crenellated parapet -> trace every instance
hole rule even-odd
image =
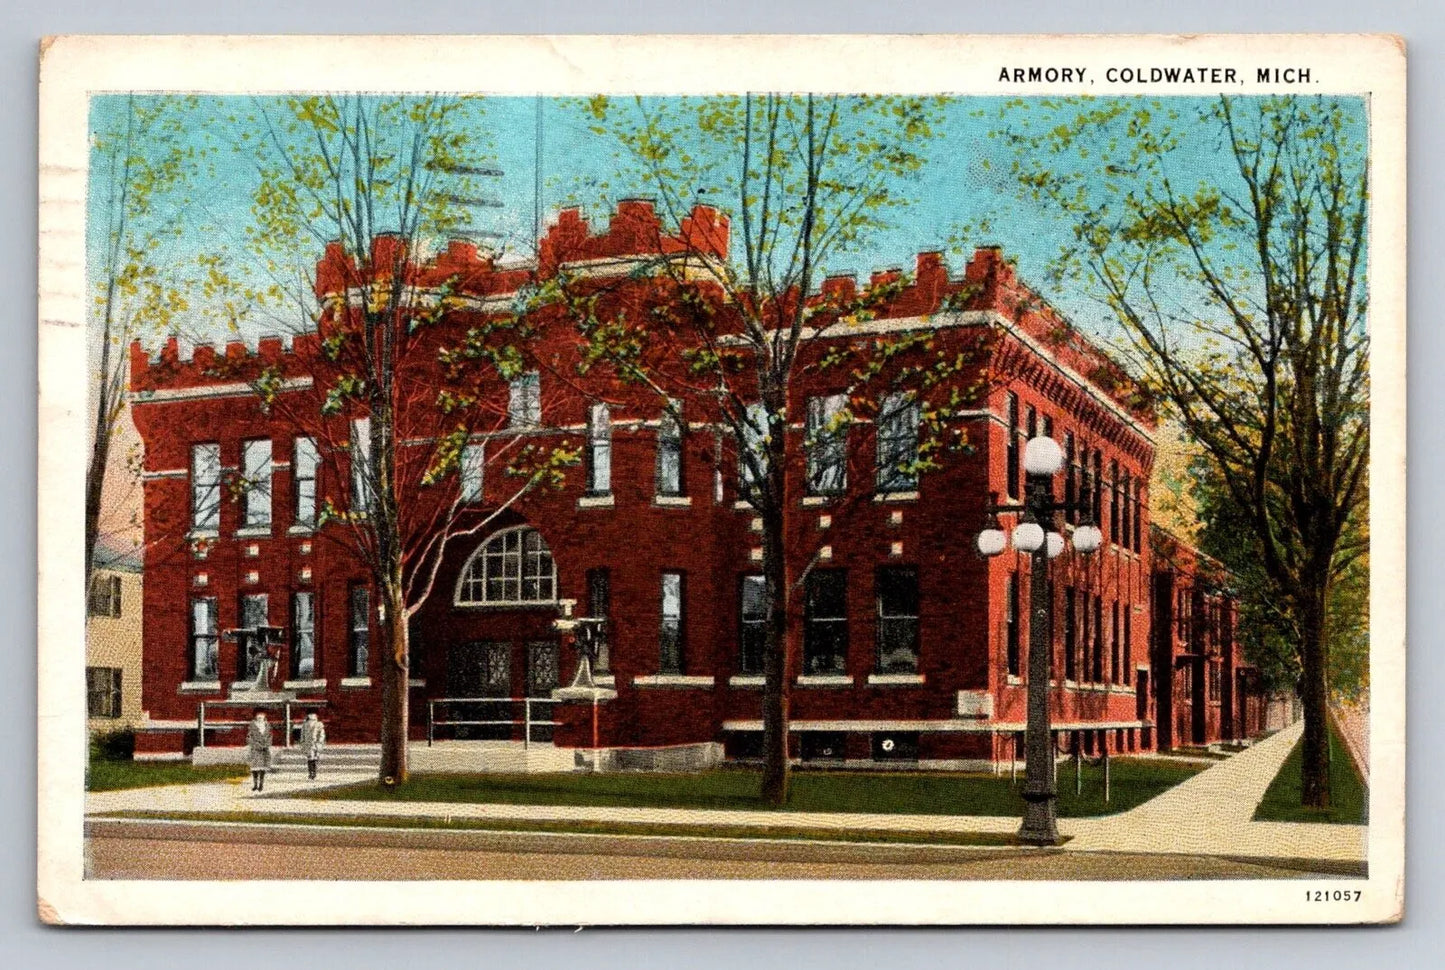
[[[311,376],[320,348],[320,337],[313,331],[286,338],[278,336],[262,336],[253,346],[242,340],[230,341],[222,345],[190,344],[173,335],[154,352],[148,352],[138,340],[130,345],[130,390],[143,400],[146,393],[164,389],[180,389],[228,383],[251,382],[266,374],[272,374],[283,380]]]

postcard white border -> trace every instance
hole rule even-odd
[[[60,37],[43,44],[40,97],[39,463],[38,904],[42,918],[61,923],[468,924],[711,924],[1213,923],[1349,923],[1394,919],[1403,907],[1405,724],[1405,60],[1402,40],[1381,35],[1029,36],[761,36],[356,37]],[[1371,797],[1368,880],[1128,882],[716,881],[545,882],[523,892],[515,882],[308,882],[304,908],[277,882],[86,881],[81,878],[85,746],[82,498],[86,386],[74,364],[84,358],[84,241],[87,99],[91,94],[125,90],[226,92],[466,90],[500,94],[692,93],[753,89],[996,94],[1216,94],[1222,89],[1205,85],[1011,85],[995,80],[1002,64],[1086,65],[1101,75],[1107,65],[1231,65],[1248,77],[1256,65],[1310,67],[1310,92],[1370,95],[1373,162],[1370,255],[1372,358]],[[1339,884],[1365,890],[1360,904],[1305,904],[1303,887]],[[1250,84],[1224,93],[1300,93],[1301,87]]]

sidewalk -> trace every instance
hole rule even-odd
[[[610,807],[314,800],[299,795],[306,790],[349,784],[375,777],[373,772],[328,773],[321,783],[307,781],[303,773],[281,773],[268,778],[264,794],[250,793],[248,780],[93,793],[87,795],[87,815],[103,815],[126,811],[254,813],[295,816],[299,822],[327,815],[406,819],[554,821],[719,825],[757,829],[760,838],[775,828],[958,833],[1012,833],[1018,830],[1018,817],[727,811]],[[1199,774],[1147,803],[1115,816],[1059,820],[1060,833],[1072,839],[1063,846],[1066,851],[1130,852],[1358,861],[1366,858],[1366,828],[1359,826],[1251,821],[1257,804],[1301,734],[1303,725],[1297,724]]]

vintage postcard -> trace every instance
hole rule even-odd
[[[1140,37],[55,37],[40,49],[39,910],[60,924],[593,924],[1360,923],[1398,920],[1404,904],[1405,54],[1400,38],[1364,35]]]

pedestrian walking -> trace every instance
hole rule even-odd
[[[302,725],[301,734],[301,744],[306,759],[309,779],[315,780],[317,776],[321,751],[325,744],[326,738],[324,723],[320,720],[317,713],[313,711],[308,713]]]
[[[272,733],[265,712],[257,710],[248,728],[247,737],[248,759],[253,781],[252,791],[263,791],[266,771],[271,767],[272,755]]]

